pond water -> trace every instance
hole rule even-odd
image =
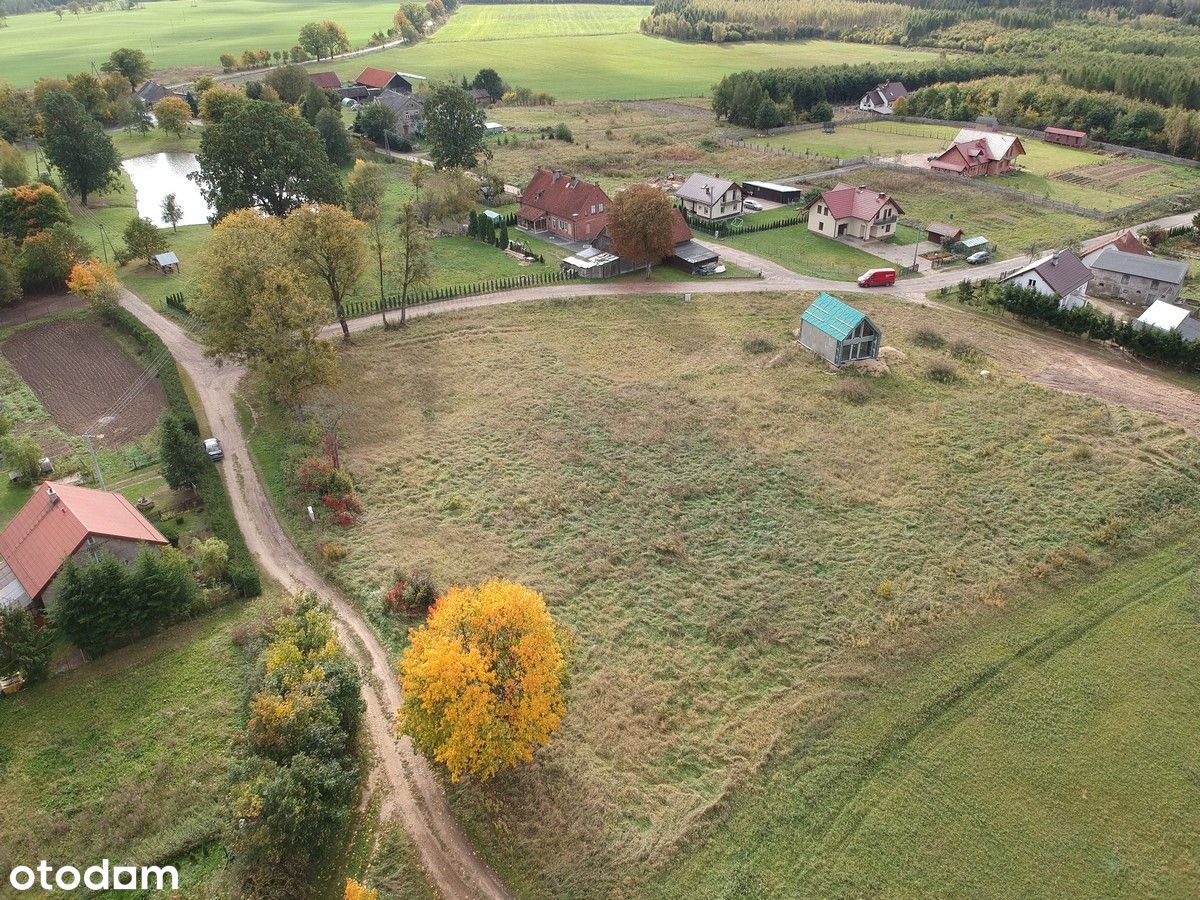
[[[167,194],[175,193],[177,204],[184,214],[178,225],[206,224],[212,211],[202,196],[198,185],[186,176],[199,169],[195,153],[184,152],[163,152],[124,160],[122,166],[130,177],[136,192],[136,206],[139,215],[162,227],[171,225],[162,218],[161,205]]]

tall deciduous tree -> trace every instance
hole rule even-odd
[[[398,223],[398,235],[399,241],[397,267],[401,290],[401,309],[400,326],[405,327],[410,292],[426,284],[432,272],[432,262],[428,233],[419,221],[414,204],[410,203],[405,205]]]
[[[444,84],[437,87],[426,102],[424,108],[425,134],[430,146],[430,155],[437,168],[472,168],[480,155],[491,158],[484,141],[485,132],[483,112],[468,92],[453,84]]]
[[[69,223],[70,217],[66,204],[61,195],[50,186],[43,184],[17,186],[0,192],[0,235],[9,237],[19,243],[30,235],[43,231],[58,223]]]
[[[566,662],[559,636],[541,595],[523,585],[494,579],[477,587],[454,587],[434,604],[426,624],[410,632],[410,644],[399,665],[404,695],[399,724],[421,750],[446,766],[454,782],[467,774],[486,781],[503,769],[531,760],[535,749],[546,744],[560,724],[565,711]]]
[[[41,107],[43,119],[44,146],[47,157],[59,171],[67,187],[79,195],[84,207],[92,193],[106,190],[116,185],[121,159],[110,138],[74,97],[64,92],[54,91],[47,96]]]
[[[324,286],[342,329],[345,341],[351,339],[343,303],[345,296],[353,290],[365,267],[364,225],[346,210],[332,205],[320,204],[298,208],[289,215],[286,221],[292,252],[302,269],[310,278]]]
[[[20,265],[22,283],[26,286],[58,287],[64,285],[74,265],[92,257],[93,248],[66,223],[58,222],[50,228],[27,237],[21,248]]]
[[[479,70],[472,83],[473,88],[486,90],[492,100],[499,100],[508,88],[499,74],[492,67]]]
[[[192,111],[188,103],[179,97],[166,97],[158,102],[154,110],[160,129],[179,138],[189,129]]]
[[[169,193],[164,196],[160,209],[163,220],[171,224],[173,232],[177,232],[177,226],[184,216],[184,212],[178,201],[176,193]]]
[[[297,103],[312,83],[307,70],[300,66],[292,64],[286,64],[273,69],[264,76],[264,83],[274,89],[282,102],[289,104]]]
[[[368,241],[377,270],[381,314],[385,329],[388,325],[386,316],[385,271],[388,257],[386,237],[383,222],[384,173],[380,164],[357,160],[347,180],[347,199],[349,207],[354,216],[366,224]]]
[[[24,185],[28,179],[27,171],[24,157],[20,151],[0,137],[0,186],[9,189]]]
[[[167,240],[161,231],[149,220],[135,215],[128,222],[123,232],[126,253],[130,259],[140,258],[149,263],[153,257],[167,250]]]
[[[351,147],[343,121],[340,113],[333,109],[327,108],[320,111],[316,116],[315,125],[322,138],[326,151],[327,156],[331,164],[340,167],[348,164],[351,158]]]
[[[376,103],[368,107],[357,117],[357,124],[363,135],[379,145],[384,143],[386,134],[393,132],[396,124],[396,114],[387,106]]]
[[[199,171],[191,176],[199,183],[202,193],[220,219],[238,209],[254,207],[274,216],[283,216],[305,203],[336,203],[342,200],[342,186],[326,154],[321,135],[309,124],[279,104],[248,100],[245,106],[205,129],[198,158]]]
[[[130,91],[136,90],[137,86],[148,78],[151,70],[150,61],[142,50],[128,48],[120,48],[111,52],[109,57],[101,66],[101,70],[107,73],[116,73],[124,77],[129,84]]]
[[[654,264],[671,254],[674,248],[672,233],[674,213],[670,199],[664,192],[649,185],[635,184],[621,191],[612,202],[607,226],[613,242],[614,252],[623,259],[639,265],[645,265],[648,278]]]

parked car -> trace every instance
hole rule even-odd
[[[863,273],[857,280],[858,287],[874,287],[895,285],[897,274],[895,269],[885,268],[887,269],[873,269]]]
[[[743,208],[756,211],[760,211],[764,208],[758,201],[747,198],[743,200]]]
[[[215,461],[223,459],[223,450],[218,439],[213,437],[204,440],[204,449],[208,456]]]
[[[986,250],[982,250],[971,254],[965,258],[967,263],[972,265],[984,263],[988,262],[990,259],[990,253]]]

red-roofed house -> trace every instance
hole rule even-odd
[[[563,173],[539,168],[520,196],[521,205],[517,214],[518,227],[525,231],[536,232],[548,231],[567,240],[590,242],[599,235],[607,221],[610,199],[600,186]]]
[[[389,71],[376,68],[368,67],[355,79],[355,84],[365,87],[376,92],[390,90],[402,93],[413,93],[413,80],[423,80],[423,76],[415,76],[404,73]]]
[[[834,189],[823,192],[808,205],[808,227],[810,231],[832,238],[848,236],[866,240],[885,238],[894,234],[899,214],[904,212],[903,208],[886,193],[845,184],[838,184]]]
[[[1112,246],[1123,252],[1144,256],[1153,256],[1151,252],[1134,233],[1124,229],[1111,237],[1089,245],[1089,249],[1081,257],[1084,264],[1090,266],[1105,248]]]
[[[318,87],[327,91],[336,91],[342,87],[341,79],[335,72],[329,71],[315,72],[309,73],[311,81]]]
[[[52,598],[59,571],[69,557],[82,564],[106,551],[125,563],[131,563],[143,547],[167,545],[167,541],[126,498],[119,494],[45,481],[0,533],[0,606],[43,606]]]
[[[930,158],[930,169],[948,171],[970,177],[1003,174],[1013,170],[1016,157],[1026,153],[1018,137],[998,132],[985,132],[972,129],[961,129],[952,143],[941,155]]]
[[[1087,132],[1053,126],[1044,128],[1044,137],[1047,142],[1073,147],[1086,147],[1088,140]]]

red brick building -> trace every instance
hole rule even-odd
[[[568,240],[589,242],[597,237],[607,222],[610,199],[600,186],[563,173],[540,168],[520,195],[521,205],[517,215],[518,227],[529,232],[548,232]]]
[[[1087,146],[1088,137],[1086,132],[1053,126],[1045,128],[1044,133],[1045,141],[1065,146],[1082,148]]]

